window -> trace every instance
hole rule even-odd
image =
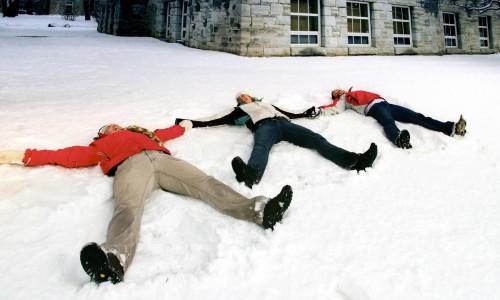
[[[188,16],[189,18],[188,9],[189,4],[188,0],[184,0],[182,3],[182,7],[181,24],[181,40],[183,41],[187,39],[188,31]]]
[[[348,37],[348,45],[371,45],[370,31],[369,8],[368,3],[352,2],[347,2],[347,15]]]
[[[489,21],[487,16],[480,16],[479,19],[479,36],[480,48],[489,48]]]
[[[409,7],[403,7],[393,6],[392,9],[393,26],[394,42],[394,46],[412,46],[411,29],[411,22],[410,11]]]
[[[444,38],[445,47],[448,48],[456,48],[458,44],[457,42],[457,38],[456,15],[452,13],[443,13]]]
[[[65,13],[66,15],[70,15],[73,14],[73,3],[74,5],[73,1],[67,1],[65,4]]]
[[[311,45],[319,45],[320,34],[319,29],[320,24],[319,13],[319,0],[291,0],[291,44],[299,45],[304,44]]]

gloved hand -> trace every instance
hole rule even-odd
[[[6,151],[0,151],[0,164],[12,164],[25,165],[22,161],[24,157],[24,151],[18,151],[8,150]]]
[[[316,107],[312,106],[314,107],[312,107],[308,109],[307,109],[305,113],[307,117],[313,119],[317,117],[319,115],[320,111],[316,109]]]
[[[186,131],[192,129],[193,127],[193,123],[189,120],[184,120],[180,122],[179,123],[178,125],[185,128]]]

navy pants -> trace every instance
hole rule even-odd
[[[302,126],[292,123],[286,119],[274,118],[261,121],[254,133],[254,146],[248,164],[256,169],[261,178],[264,173],[268,162],[269,152],[274,145],[282,141],[286,141],[301,147],[316,150],[324,157],[342,168],[349,169],[356,164],[359,154],[347,151],[330,143],[322,136]]]
[[[387,138],[394,143],[400,131],[396,126],[395,121],[419,125],[430,130],[441,132],[447,135],[452,135],[453,132],[454,122],[443,122],[427,117],[420,113],[415,112],[407,108],[389,103],[385,101],[373,105],[367,115],[376,119],[378,123],[382,125]]]

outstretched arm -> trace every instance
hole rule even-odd
[[[234,108],[229,111],[227,111],[208,117],[196,119],[190,120],[192,119],[187,119],[177,118],[174,124],[180,124],[181,122],[188,121],[192,123],[192,128],[203,127],[211,127],[225,125],[236,125],[237,120],[247,115],[240,108]]]
[[[158,129],[154,131],[155,135],[163,142],[176,138],[184,134],[185,132],[188,128],[184,128],[183,126],[175,125],[172,126],[164,129]]]
[[[291,119],[302,118],[313,118],[317,117],[319,113],[314,106],[309,108],[303,112],[299,113],[294,113],[286,111],[278,107],[273,105],[274,108]]]
[[[0,164],[16,164],[28,166],[53,165],[57,165],[69,168],[85,167],[97,165],[103,158],[94,147],[88,146],[75,146],[57,150],[47,150],[27,149],[24,151],[0,151]]]
[[[340,96],[334,99],[333,102],[327,105],[321,106],[319,107],[320,111],[320,114],[325,115],[333,115],[338,114],[346,110],[346,101],[345,99],[346,95],[344,94]]]

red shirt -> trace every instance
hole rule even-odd
[[[27,149],[22,162],[27,166],[35,166],[51,164],[58,165],[69,168],[85,167],[92,166],[99,164],[106,175],[111,169],[129,157],[145,150],[156,150],[171,154],[168,149],[158,144],[144,134],[123,130],[104,136],[93,142],[88,146],[74,146],[56,150],[47,150]],[[185,129],[177,124],[168,128],[155,130],[154,132],[159,139],[164,142],[168,140],[176,138],[184,134]]]

